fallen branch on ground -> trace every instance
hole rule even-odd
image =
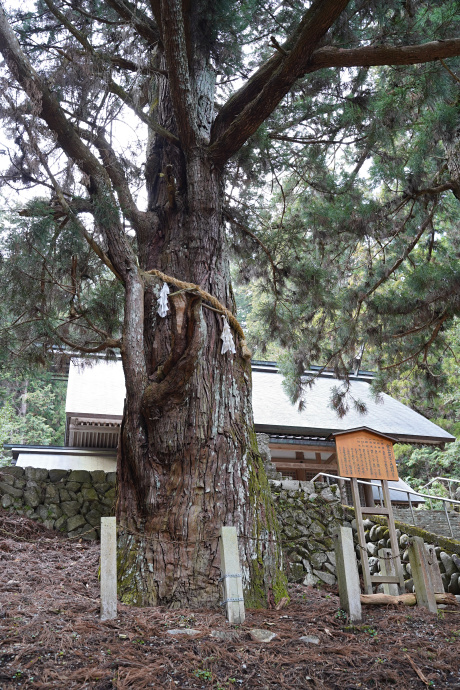
[[[396,596],[382,593],[378,593],[376,594],[363,594],[360,596],[361,604],[376,605],[402,604],[408,606],[413,606],[417,604],[416,593],[408,593]],[[458,603],[454,594],[446,593],[436,593],[435,596],[437,604],[447,604],[457,606]]]

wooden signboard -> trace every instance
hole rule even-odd
[[[365,428],[361,428],[334,434],[337,450],[338,474],[343,477],[397,481],[398,475],[393,448],[395,439]]]

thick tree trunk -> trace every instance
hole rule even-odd
[[[247,605],[274,603],[285,594],[285,581],[281,571],[281,552],[277,525],[268,484],[258,450],[252,422],[250,362],[243,357],[235,332],[236,355],[221,354],[222,315],[203,306],[200,295],[171,287],[170,313],[163,319],[156,312],[161,282],[144,272],[144,281],[134,279],[127,291],[123,360],[127,387],[127,397],[118,458],[119,495],[117,513],[121,528],[119,565],[120,593],[124,601],[141,605],[164,604],[172,607],[217,604],[220,594],[219,528],[223,525],[237,525]],[[147,166],[149,209],[155,219],[147,235],[138,238],[142,270],[157,269],[179,280],[195,283],[233,311],[228,255],[222,215],[222,175],[198,146],[184,155],[158,137],[152,141]],[[203,68],[195,79],[198,120],[204,139],[209,132],[213,99],[213,73]],[[159,90],[161,125],[176,130],[166,83]]]

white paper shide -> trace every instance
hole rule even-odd
[[[236,350],[230,329],[228,322],[225,316],[222,316],[223,322],[223,328],[221,336],[222,341],[223,341],[221,350],[221,354],[225,354],[226,352],[230,352],[231,354],[235,354]]]
[[[169,287],[165,282],[162,288],[160,294],[158,302],[158,309],[157,311],[161,318],[167,315],[169,308],[168,303]]]

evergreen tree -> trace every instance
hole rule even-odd
[[[451,61],[452,70],[444,61],[402,69],[388,67],[347,74],[350,79],[331,94],[323,83],[322,97],[310,109],[308,124],[315,134],[306,136],[307,125],[290,122],[287,136],[285,120],[274,121],[268,137],[277,144],[266,151],[275,161],[279,191],[269,202],[252,194],[243,211],[231,210],[228,215],[247,230],[247,240],[234,243],[240,255],[240,279],[251,285],[252,307],[246,317],[259,353],[277,344],[288,353],[282,359],[293,399],[309,393],[299,386],[300,374],[314,362],[333,368],[344,383],[334,402],[340,413],[347,411],[347,379],[358,353],[364,348],[364,365],[380,371],[374,390],[395,390],[394,378],[404,376],[405,399],[431,417],[437,394],[446,387],[448,371],[443,364],[452,351],[452,319],[459,314],[459,285],[458,224],[459,210],[458,177],[460,116],[458,90],[459,61]],[[264,249],[245,265],[243,259],[255,227]],[[292,142],[298,146],[293,155]],[[337,104],[337,90],[342,100]]]
[[[62,380],[54,380],[50,374],[37,375],[34,370],[18,376],[2,367],[0,385],[0,464],[10,464],[11,454],[3,450],[3,443],[10,443],[36,445],[63,445],[65,424],[65,405],[66,383]]]
[[[235,524],[240,534],[241,556],[247,604],[265,604],[284,594],[276,520],[253,432],[249,356],[243,333],[234,316],[226,223],[244,233],[245,259],[251,265],[257,247],[265,261],[281,310],[271,322],[278,329],[278,320],[297,337],[319,318],[322,338],[332,323],[344,353],[356,336],[352,311],[359,309],[363,288],[372,295],[380,275],[389,280],[380,264],[367,288],[360,261],[354,295],[329,294],[326,263],[320,285],[309,249],[313,235],[337,234],[336,249],[344,258],[341,274],[344,288],[355,263],[347,249],[359,226],[354,227],[351,201],[333,228],[322,220],[330,195],[319,178],[332,165],[320,142],[314,142],[304,163],[296,141],[329,120],[331,146],[347,125],[348,103],[365,113],[365,76],[374,66],[419,64],[460,55],[456,18],[450,3],[350,2],[346,0],[228,3],[224,1],[131,0],[37,0],[34,12],[0,12],[0,48],[5,59],[3,116],[14,143],[6,179],[10,185],[42,186],[49,196],[25,208],[20,222],[5,240],[3,269],[11,297],[2,316],[17,334],[16,345],[40,359],[57,340],[84,353],[121,351],[127,392],[118,459],[120,544],[120,590],[125,600],[142,604],[193,605],[218,600],[217,533],[221,524]],[[244,189],[271,173],[277,180],[293,159],[312,183],[308,215],[318,223],[302,233],[295,223],[278,244],[289,256],[278,266],[264,241],[223,203],[226,191],[244,207],[255,205]],[[222,315],[231,325],[237,355],[221,353]],[[325,312],[308,319],[296,312],[300,301],[313,305],[326,298]],[[163,319],[156,310],[163,281],[170,285],[169,314]],[[431,207],[413,222],[428,229],[432,216]],[[350,313],[343,325],[333,324],[338,307]],[[129,108],[131,134],[117,126]],[[410,236],[400,231],[399,257]],[[112,307],[123,302],[121,326]],[[341,236],[344,213],[351,228]],[[279,205],[282,226],[286,212],[283,200]],[[386,226],[378,239],[384,244],[389,232]],[[291,153],[272,142],[292,144]],[[333,334],[329,361],[335,363]],[[363,206],[372,220],[373,205]],[[355,144],[359,152],[359,123]]]

